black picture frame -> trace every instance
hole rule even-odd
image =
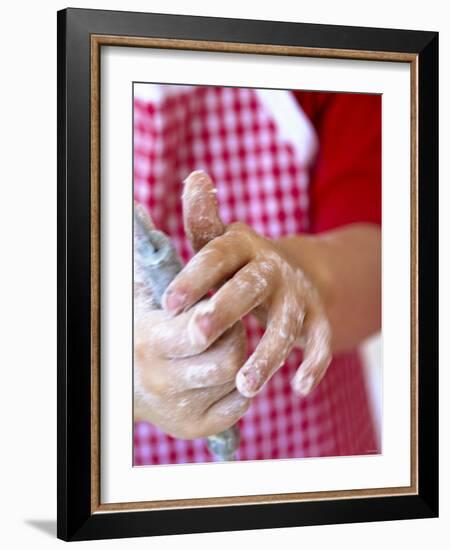
[[[220,531],[436,517],[438,510],[438,33],[431,32],[171,15],[76,9],[58,11],[58,385],[58,508],[57,537],[66,540],[79,540]],[[413,495],[380,496],[376,498],[350,498],[323,500],[129,511],[95,513],[92,502],[92,485],[97,482],[92,465],[91,361],[94,353],[91,328],[91,266],[93,261],[91,247],[91,39],[92,35],[103,35],[286,46],[354,52],[393,52],[413,55],[417,58],[418,218],[418,312],[417,319],[418,341],[418,492]]]

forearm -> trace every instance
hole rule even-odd
[[[354,348],[366,338],[380,329],[381,323],[381,231],[378,226],[360,223],[347,226],[314,236],[302,235],[283,238],[276,242],[292,264],[298,265],[313,282],[321,295],[332,329],[332,349],[336,352]]]

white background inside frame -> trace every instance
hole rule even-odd
[[[407,486],[410,482],[410,394],[410,271],[410,72],[408,64],[397,63],[196,52],[134,48],[102,47],[101,99],[102,203],[102,273],[101,498],[102,502],[139,501],[349,489],[373,487]],[[132,208],[132,81],[167,82],[383,93],[383,380],[382,455],[374,456],[255,461],[235,463],[132,467]]]

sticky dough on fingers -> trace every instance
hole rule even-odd
[[[254,352],[236,376],[236,386],[243,395],[250,397],[256,395],[275,372],[283,365],[292,349],[298,345],[302,338],[305,313],[308,320],[306,333],[305,360],[292,382],[293,389],[300,395],[306,395],[318,384],[325,373],[331,359],[330,344],[331,337],[330,326],[324,312],[317,292],[301,270],[294,268],[280,258],[280,269],[282,273],[283,287],[274,295],[270,308],[266,331]]]
[[[173,383],[177,388],[192,389],[208,388],[230,382],[234,382],[235,375],[244,362],[247,355],[245,332],[241,323],[237,323],[212,344],[207,350],[194,357],[169,360]]]
[[[194,340],[190,337],[189,328],[189,321],[198,309],[208,302],[204,300],[186,312],[181,313],[175,317],[162,310],[157,310],[149,312],[141,317],[138,322],[135,321],[136,328],[135,333],[135,348],[146,347],[163,358],[178,358],[191,357],[203,352],[211,346]],[[219,339],[229,338],[238,342],[242,337],[243,328],[240,324],[236,323],[220,336],[214,343],[219,341]]]
[[[232,426],[245,414],[250,405],[250,400],[241,395],[235,388],[232,391],[211,406],[206,412],[202,424],[203,435],[207,435],[219,432]],[[226,423],[224,428],[224,422]]]
[[[189,335],[193,343],[207,346],[217,338],[226,330],[267,299],[272,291],[277,275],[275,266],[270,261],[252,261],[239,270],[235,275],[218,290],[210,300],[196,310],[189,323]]]
[[[182,198],[183,216],[185,231],[195,252],[200,250],[203,246],[216,237],[223,234],[225,230],[225,226],[220,218],[216,194],[216,190],[210,176],[205,172],[201,170],[196,170],[189,175],[184,181],[184,186]]]
[[[295,343],[295,336],[302,321],[303,315],[292,301],[286,299],[281,303],[272,306],[274,310],[269,312],[267,327],[256,349],[236,376],[236,385],[241,394],[247,397],[252,397],[258,393],[272,376],[285,362]]]
[[[329,322],[324,313],[321,307],[315,304],[306,325],[305,343],[304,350],[304,358],[302,363],[298,369],[291,382],[291,386],[296,393],[302,396],[309,394],[320,382],[325,374],[332,358],[330,346],[331,338],[331,330]]]
[[[181,311],[186,310],[207,294],[211,289],[216,288],[240,269],[253,258],[253,246],[252,239],[245,233],[239,233],[231,224],[225,233],[205,245],[186,265],[167,288],[162,300],[163,308],[175,315]]]

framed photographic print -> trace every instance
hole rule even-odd
[[[438,515],[438,249],[438,34],[431,32],[75,9],[58,12],[58,538],[76,540],[433,517]]]

